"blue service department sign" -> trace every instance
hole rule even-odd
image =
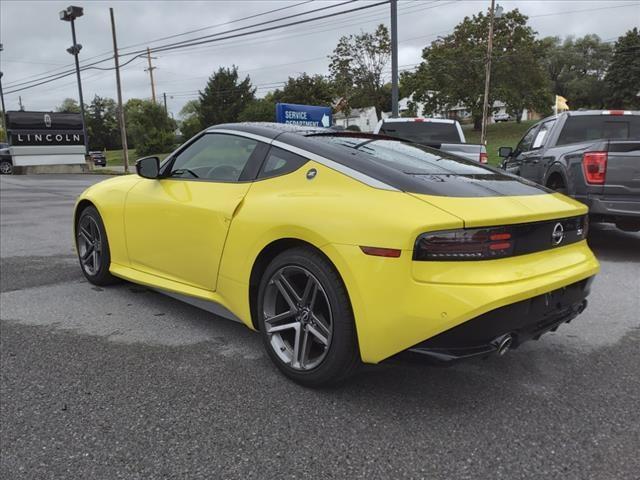
[[[332,124],[332,112],[330,107],[304,105],[281,103],[276,103],[276,121],[279,123],[291,124],[296,125],[329,128]]]

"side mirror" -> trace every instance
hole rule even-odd
[[[500,147],[498,150],[499,157],[503,158],[507,158],[511,155],[513,151],[512,147]]]
[[[158,157],[153,156],[151,157],[147,157],[140,159],[136,162],[136,171],[138,175],[144,178],[157,179],[159,175],[159,168],[160,162]]]

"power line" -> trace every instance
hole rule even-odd
[[[557,16],[572,13],[589,12],[603,10],[608,10],[618,8],[626,8],[632,6],[636,6],[636,7],[640,6],[640,3],[636,3],[632,4],[626,3],[628,4],[622,4],[610,6],[593,8],[567,11],[551,13],[534,15],[528,16],[530,18],[536,18],[552,16]]]
[[[296,7],[310,2],[313,0],[307,0],[302,2],[275,9],[270,10],[249,16],[236,19],[226,22],[199,28],[194,30],[155,39],[148,41],[123,47],[119,50],[129,49],[137,46],[150,44],[159,41],[205,30],[211,28],[228,25],[253,18]],[[43,72],[14,80],[13,82],[9,82],[8,86],[15,86],[15,83],[20,81],[58,71],[64,68],[69,68],[74,66],[74,64],[65,64],[63,66]],[[84,61],[89,61],[107,54],[111,54],[111,50],[97,55],[85,58]],[[102,61],[110,61],[113,57],[112,55]],[[59,71],[56,75],[60,73]]]
[[[322,22],[316,25],[310,27],[302,33],[286,34],[278,37],[264,38],[237,43],[237,41],[208,46],[207,45],[188,48],[186,52],[180,51],[170,51],[162,55],[162,57],[173,55],[187,55],[196,54],[207,51],[229,48],[235,48],[245,46],[258,44],[262,45],[288,39],[312,36],[321,33],[337,30],[342,26],[351,26],[367,24],[380,20],[387,19],[389,15],[385,12],[381,17],[381,12],[370,12],[367,14],[361,15],[358,21],[348,20]],[[417,10],[415,5],[408,5],[405,9],[399,16],[411,14],[430,9],[435,7],[425,7],[422,4]],[[310,30],[327,25],[332,25],[331,28],[312,31]],[[452,1],[437,6],[455,3]],[[434,3],[441,0],[436,0],[429,3]],[[409,11],[410,7],[416,10]],[[367,18],[363,22],[362,18]]]
[[[264,12],[232,20],[228,22],[202,27],[192,30],[155,39],[147,42],[143,42],[126,46],[120,49],[123,50],[142,45],[146,45],[160,41],[203,31],[211,28],[215,28],[228,25],[242,21],[273,13],[310,3],[314,0],[305,0],[305,1],[291,5],[289,5]]]
[[[238,33],[220,38],[211,38],[193,43],[198,44],[212,43],[232,38],[236,38],[274,30],[311,22],[321,19],[329,18],[375,7],[388,3],[389,0],[385,0],[374,4],[368,4],[363,6],[315,17],[308,19],[299,20],[288,24],[278,25],[248,32]],[[52,75],[27,82],[19,83],[12,83],[9,87],[14,89],[6,93],[9,94],[44,84],[64,77],[76,73],[72,70]],[[150,50],[153,52],[178,49],[190,46],[193,44],[181,44],[180,45],[172,44],[156,47]],[[103,60],[97,61],[84,66],[80,70],[85,70],[95,65],[111,59],[111,57]],[[123,54],[120,56],[138,55],[146,50],[140,50]],[[222,35],[239,30],[236,29],[218,33]],[[350,3],[357,0],[349,0],[343,3]],[[338,4],[337,6],[344,4]]]
[[[218,36],[237,32],[282,21],[330,9],[356,2],[358,0],[346,0],[344,2],[323,7],[312,10],[291,15],[276,19],[274,19],[251,25],[203,36],[185,40],[162,46],[152,48],[153,51],[160,51],[157,49],[168,49],[171,47],[177,47],[186,44],[192,44],[192,42],[199,42],[206,39],[212,39]],[[258,30],[251,33],[260,33],[267,30]],[[277,28],[282,28],[288,25],[281,25]],[[314,19],[309,19],[305,21],[311,21]],[[325,18],[321,16],[315,18]],[[235,38],[235,36],[231,36],[230,38]],[[338,12],[336,13],[340,14],[343,12]]]
[[[358,7],[352,9],[319,16],[309,19],[305,19],[281,25],[274,26],[248,32],[229,35],[225,37],[215,38],[172,46],[173,45],[157,47],[152,50],[154,52],[168,51],[181,48],[210,43],[266,32],[297,25],[305,24],[313,21],[327,18],[331,18],[336,16],[372,8],[389,3],[389,0],[383,0],[383,1]]]

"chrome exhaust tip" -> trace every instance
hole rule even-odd
[[[497,355],[502,356],[508,352],[512,344],[513,340],[512,336],[510,335],[505,335],[500,341],[497,348]]]

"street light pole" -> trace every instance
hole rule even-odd
[[[69,21],[71,25],[72,37],[73,45],[66,50],[74,56],[77,80],[79,92],[79,99],[81,114],[85,151],[85,155],[88,155],[89,150],[88,145],[88,139],[86,126],[84,105],[80,69],[78,56],[82,46],[76,42],[75,24],[74,22],[76,18],[83,15],[83,7],[69,6],[67,9],[60,12],[60,19],[64,21]]]
[[[491,4],[489,18],[489,28],[487,48],[487,55],[485,65],[485,83],[484,94],[483,111],[481,131],[481,144],[486,146],[486,133],[488,122],[489,94],[491,71],[491,65],[493,42],[494,19],[496,11],[495,8],[495,0],[491,0]]]
[[[391,0],[390,4],[391,10],[391,41],[392,85],[392,118],[397,118],[399,114],[398,101],[399,103],[398,72],[398,46],[397,23],[397,0]]]

